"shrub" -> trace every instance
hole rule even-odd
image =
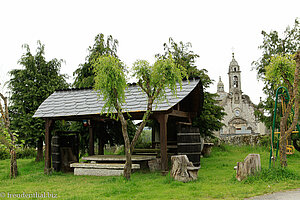
[[[17,148],[16,151],[17,159],[30,158],[32,158],[36,156],[36,150],[33,148]],[[10,153],[8,149],[0,149],[0,160],[9,159],[10,157]]]
[[[16,152],[17,154],[17,159],[29,158],[33,158],[36,157],[36,153],[37,151],[33,148],[18,148]]]
[[[270,135],[265,135],[261,137],[260,140],[260,145],[266,147],[270,147],[271,141]]]
[[[150,148],[152,143],[152,138],[151,140],[152,134],[151,130],[143,130],[143,131],[138,139],[135,147],[138,148]]]
[[[10,157],[9,150],[8,149],[0,148],[0,160],[9,159]]]

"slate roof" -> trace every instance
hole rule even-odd
[[[56,91],[51,95],[40,105],[38,109],[35,113],[33,117],[50,118],[56,117],[75,116],[80,116],[89,115],[100,114],[104,105],[102,98],[98,96],[97,92],[92,89],[82,89],[72,90],[68,90]],[[188,81],[187,80],[183,81],[182,90],[180,90],[178,84],[177,97],[173,96],[170,89],[166,89],[166,97],[167,101],[161,102],[158,104],[156,100],[153,105],[153,111],[165,111],[169,109],[175,105],[179,102],[191,92],[197,85],[200,81],[200,79],[193,79]],[[147,99],[145,94],[138,85],[130,85],[126,90],[125,94],[126,98],[125,101],[127,102],[121,107],[127,112],[141,112],[146,110],[147,104]]]

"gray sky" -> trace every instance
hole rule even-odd
[[[73,73],[80,63],[83,63],[87,53],[88,46],[93,45],[94,37],[99,33],[110,35],[119,40],[118,55],[129,68],[136,59],[145,59],[153,63],[155,53],[163,53],[163,43],[167,42],[170,36],[176,41],[191,42],[193,51],[201,56],[196,62],[199,69],[206,68],[210,77],[216,81],[209,91],[215,92],[218,77],[222,76],[226,91],[228,91],[228,67],[232,57],[232,49],[234,49],[235,57],[242,70],[242,89],[244,93],[249,95],[254,103],[258,103],[259,97],[263,95],[261,89],[263,85],[256,80],[256,71],[251,71],[251,63],[259,58],[261,54],[257,47],[262,43],[261,30],[269,31],[274,30],[281,32],[289,25],[293,26],[295,18],[300,16],[300,0],[294,0],[253,0],[249,1],[233,0],[213,0],[209,1],[199,0],[172,1],[166,0],[142,0],[133,1],[127,0],[92,1],[88,0],[83,1],[53,0],[12,0],[8,1],[0,0],[0,67],[1,71],[0,82],[2,84],[9,79],[7,72],[16,68],[22,68],[17,63],[24,51],[21,47],[24,43],[29,44],[33,54],[36,48],[37,39],[45,45],[46,59],[49,60],[53,58],[64,59],[66,63],[62,65],[61,72],[71,76],[68,82],[72,82]]]

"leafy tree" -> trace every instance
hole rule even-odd
[[[11,125],[11,129],[19,134],[21,138],[25,140],[25,145],[37,147],[38,151],[36,160],[38,161],[43,158],[43,148],[44,120],[39,118],[31,118],[41,103],[57,89],[67,88],[68,86],[65,80],[66,76],[59,73],[62,61],[63,60],[53,59],[47,62],[44,56],[45,52],[45,46],[39,41],[37,41],[38,46],[35,55],[32,55],[28,44],[23,45],[23,47],[26,51],[18,62],[23,66],[23,69],[16,69],[9,72],[11,76],[9,83],[9,87],[11,91],[10,105],[10,114],[12,122]]]
[[[10,120],[9,116],[8,107],[7,97],[5,97],[1,92],[0,95],[0,112],[1,116],[0,127],[0,149],[3,148],[9,149],[10,153],[10,178],[16,178],[16,177],[18,173],[17,165],[16,152],[16,143],[17,139],[15,134],[11,132],[10,127]]]
[[[265,73],[266,75],[266,67],[271,63],[271,58],[277,55],[290,55],[295,54],[298,49],[300,49],[300,23],[298,19],[295,19],[293,27],[288,26],[282,34],[280,34],[276,31],[271,31],[268,33],[263,30],[261,34],[263,35],[263,40],[262,44],[258,48],[262,50],[262,55],[257,61],[253,61],[252,65],[256,68],[258,78],[263,81],[265,85],[262,91],[266,94],[267,98],[259,103],[258,108],[263,112],[256,112],[256,116],[257,115],[261,121],[265,123],[267,127],[271,127],[272,125],[274,104],[275,94],[277,87],[273,82],[266,78]],[[279,115],[278,115],[276,122],[276,128],[279,128]],[[264,113],[268,113],[267,115]]]
[[[118,40],[113,38],[110,34],[105,40],[104,34],[100,33],[95,37],[93,46],[90,46],[88,49],[89,53],[85,60],[85,62],[79,66],[73,74],[75,76],[75,80],[73,84],[74,87],[79,88],[93,87],[95,82],[94,79],[94,68],[92,64],[94,60],[100,56],[110,55],[114,57],[118,58],[117,54]],[[110,133],[106,135],[107,137],[101,139],[106,142],[110,141],[110,144],[122,144],[119,142],[124,140],[120,133],[121,128],[120,128],[118,123],[114,123],[114,125],[109,124],[107,127],[107,132]],[[133,137],[135,130],[135,126],[131,121],[128,122],[129,130],[129,137]],[[79,128],[81,132],[85,132],[84,129],[80,123],[76,125],[77,122],[73,122],[73,127]],[[88,144],[80,144],[80,146],[84,147]],[[89,141],[82,140],[81,142],[86,143]]]
[[[265,78],[265,74],[266,70],[265,67],[269,65],[272,57],[277,55],[280,54],[287,54],[291,55],[296,53],[299,48],[300,50],[300,23],[298,19],[295,19],[294,25],[293,27],[287,26],[287,27],[280,38],[280,34],[276,31],[270,31],[270,34],[263,30],[261,33],[263,36],[263,43],[258,48],[262,50],[262,56],[258,60],[253,62],[252,64],[257,71],[257,75],[262,81],[267,81]],[[266,86],[268,86],[268,83],[266,82]],[[268,90],[268,88],[264,89]]]
[[[286,167],[287,165],[286,150],[287,140],[290,136],[295,127],[298,122],[299,116],[299,103],[300,99],[299,86],[299,81],[300,59],[300,50],[295,56],[287,55],[279,55],[272,57],[269,65],[264,69],[266,70],[265,74],[266,80],[270,83],[272,83],[275,87],[284,86],[286,87],[290,95],[290,99],[284,111],[280,120],[280,162],[282,167]],[[291,110],[294,106],[295,113],[290,126],[288,126],[288,120],[291,114]]]
[[[181,42],[177,43],[171,38],[169,38],[169,44],[164,43],[164,50],[165,50],[164,54],[158,54],[155,56],[163,59],[167,59],[170,54],[173,58],[176,64],[184,67],[187,71],[189,77],[200,77],[204,88],[204,101],[203,110],[199,117],[194,120],[194,125],[198,126],[201,134],[204,136],[213,136],[213,132],[219,130],[224,125],[221,121],[225,114],[223,107],[219,106],[215,99],[217,94],[209,93],[207,90],[213,82],[207,74],[207,70],[203,69],[199,70],[195,64],[195,60],[200,56],[196,54],[190,49],[192,47],[191,43],[185,43]]]
[[[133,151],[136,143],[144,128],[152,110],[152,105],[155,99],[163,99],[165,96],[165,87],[169,87],[175,95],[177,88],[176,83],[182,84],[182,80],[186,75],[186,70],[180,66],[175,64],[173,59],[171,56],[167,59],[157,59],[155,63],[151,66],[146,60],[138,60],[133,65],[133,76],[138,80],[137,84],[141,87],[142,91],[146,93],[147,97],[147,109],[144,114],[142,121],[136,130],[134,137],[131,142],[128,133],[127,121],[124,116],[122,106],[125,102],[125,90],[127,86],[127,83],[123,65],[119,60],[119,59],[109,55],[110,56],[99,56],[93,64],[95,72],[95,88],[100,94],[105,102],[104,108],[113,118],[114,114],[114,111],[117,111],[117,118],[120,119],[122,126],[122,132],[124,140],[126,161],[124,169],[124,175],[126,179],[130,179],[132,162],[131,157]]]
[[[294,25],[292,27],[288,26],[282,34],[280,34],[276,31],[271,31],[268,34],[266,31],[262,31],[263,39],[262,46],[261,44],[258,48],[262,50],[262,56],[258,60],[253,62],[252,64],[256,70],[258,78],[264,82],[264,86],[263,91],[266,94],[267,98],[259,103],[258,108],[259,108],[256,113],[260,120],[265,123],[267,127],[271,127],[274,115],[275,97],[276,91],[279,86],[276,82],[277,79],[280,80],[279,76],[273,79],[266,77],[267,66],[270,66],[273,57],[273,67],[281,58],[276,56],[284,56],[282,57],[290,56],[296,53],[299,48],[300,50],[300,24],[299,19],[295,19]],[[281,124],[280,119],[280,113],[277,113],[276,122],[275,128],[280,128]],[[295,75],[290,69],[289,73]],[[274,69],[269,67],[269,73],[270,69]],[[283,81],[282,84],[286,84]],[[285,76],[284,74],[281,75]]]
[[[84,64],[80,64],[80,65],[73,74],[75,76],[75,80],[73,84],[76,88],[94,87],[94,73],[92,64],[93,60],[100,56],[107,55],[111,55],[117,58],[117,54],[118,40],[114,39],[111,35],[108,36],[106,40],[105,41],[104,34],[100,33],[95,37],[95,41],[93,46],[90,46],[88,49],[89,53]]]

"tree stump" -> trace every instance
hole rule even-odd
[[[176,155],[178,156],[173,156],[171,157],[172,165],[171,175],[175,180],[183,182],[187,182],[195,180],[197,180],[198,176],[198,171],[200,167],[194,167],[191,161],[190,163],[186,155]]]
[[[242,181],[244,179],[249,175],[252,175],[261,170],[261,164],[260,155],[258,154],[250,154],[245,158],[244,162],[239,162],[237,163],[236,172],[237,172],[236,177],[238,181]]]

